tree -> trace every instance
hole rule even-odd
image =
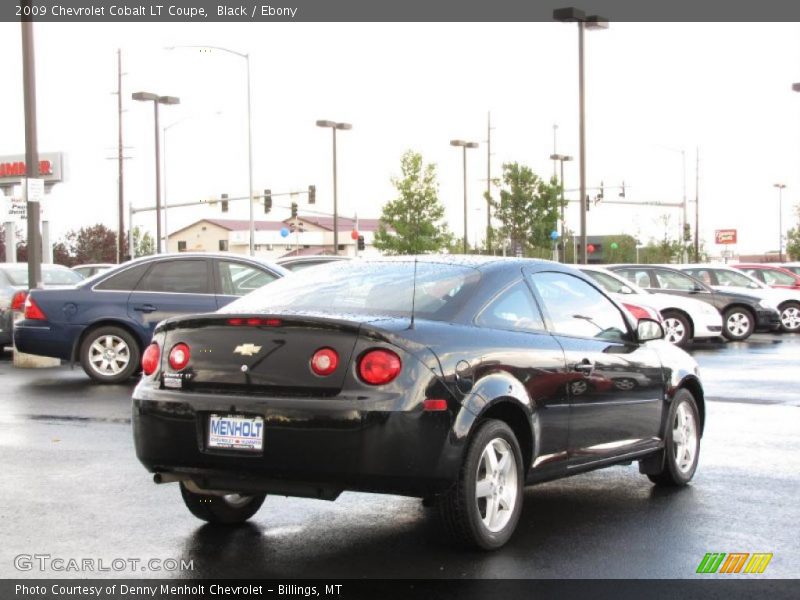
[[[99,263],[115,263],[117,256],[117,237],[115,232],[102,224],[97,224],[89,227],[84,227],[77,231],[71,231],[65,236],[67,246],[76,264]]]
[[[800,222],[798,225],[787,232],[786,251],[791,260],[800,260]],[[796,212],[799,222],[800,220],[800,206],[798,206]]]
[[[401,157],[401,176],[391,178],[392,183],[400,196],[384,206],[375,237],[374,245],[379,250],[387,254],[399,255],[438,252],[446,249],[453,239],[444,222],[444,208],[438,197],[438,184],[436,178],[436,168],[434,164],[424,164],[421,154],[409,150]]]
[[[555,179],[545,182],[528,167],[514,162],[503,164],[502,184],[499,201],[495,206],[495,217],[500,223],[499,234],[502,239],[509,240],[513,253],[521,252],[523,256],[552,255],[552,247],[551,232],[556,230],[560,199],[560,188]]]
[[[138,225],[132,229],[134,252],[134,258],[151,255],[155,253],[155,246],[154,241],[150,233],[145,230],[144,234]]]

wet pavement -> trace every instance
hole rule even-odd
[[[761,334],[744,343],[708,343],[690,350],[700,364],[708,399],[708,422],[697,476],[689,488],[667,491],[656,489],[632,464],[527,488],[519,528],[507,547],[493,553],[466,552],[444,542],[433,515],[416,499],[345,492],[336,502],[269,497],[255,518],[246,526],[220,530],[203,524],[187,513],[175,484],[156,486],[134,456],[129,423],[131,386],[92,385],[80,369],[61,368],[33,371],[13,370],[7,354],[0,362],[0,454],[3,472],[0,500],[4,544],[0,545],[0,577],[115,576],[155,577],[482,578],[559,578],[564,577],[691,578],[706,552],[773,552],[766,574],[771,577],[797,577],[800,552],[796,537],[800,480],[800,337]],[[41,553],[63,558],[121,559],[181,559],[193,561],[194,570],[72,573],[15,570],[14,556]]]

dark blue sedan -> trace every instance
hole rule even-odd
[[[128,379],[138,370],[142,351],[148,344],[157,323],[172,316],[213,312],[234,300],[285,275],[289,272],[277,265],[238,255],[181,253],[148,257],[129,262],[70,288],[32,290],[26,301],[24,319],[15,324],[14,340],[17,349],[27,353],[53,357],[72,362],[79,361],[87,374],[96,381],[103,383],[117,383]]]

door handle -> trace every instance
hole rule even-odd
[[[595,368],[594,362],[588,359],[584,358],[581,362],[572,365],[572,369],[575,371],[586,374],[590,374]]]
[[[157,310],[157,307],[151,304],[146,304],[142,305],[137,305],[133,307],[136,311],[145,313],[149,313],[153,312]]]

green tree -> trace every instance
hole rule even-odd
[[[153,237],[146,231],[143,232],[139,226],[135,226],[132,231],[133,236],[134,258],[152,255],[155,253],[155,245]]]
[[[787,232],[786,252],[792,261],[800,260],[800,223],[796,227],[792,228]],[[800,222],[800,207],[796,208],[796,214]]]
[[[500,238],[509,242],[513,252],[520,251],[525,256],[535,256],[552,253],[551,232],[556,229],[559,210],[559,201],[560,188],[555,179],[545,182],[528,167],[514,162],[504,164],[501,182],[500,198],[495,207],[495,217],[500,223],[499,234]]]
[[[431,253],[447,249],[452,240],[452,234],[448,232],[444,217],[444,208],[439,200],[435,164],[424,164],[421,154],[409,150],[401,157],[401,176],[392,178],[392,182],[400,196],[384,205],[374,243],[377,249],[387,254],[398,255]]]

